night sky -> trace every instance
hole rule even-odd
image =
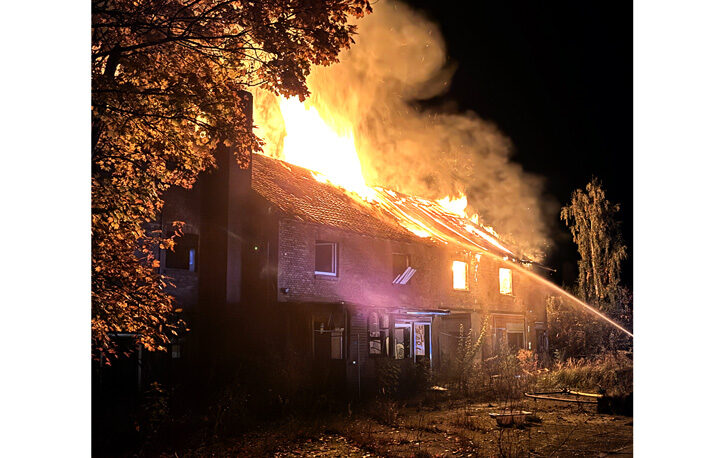
[[[632,61],[632,3],[628,2],[621,8],[607,3],[562,1],[542,6],[539,2],[489,1],[467,2],[441,2],[425,0],[410,3],[413,7],[422,11],[441,27],[450,59],[458,66],[448,93],[428,102],[429,105],[453,103],[462,111],[470,110],[495,123],[513,142],[516,149],[514,158],[525,170],[546,177],[546,192],[562,205],[568,203],[573,190],[584,186],[594,175],[601,179],[611,202],[620,203],[623,235],[632,255],[633,174]],[[578,255],[568,230],[557,216],[553,236],[556,246],[546,263],[559,271],[551,277],[558,283],[575,281]],[[623,281],[632,288],[632,257],[623,265]]]

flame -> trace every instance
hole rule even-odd
[[[317,109],[308,102],[302,103],[296,98],[288,98],[278,97],[278,103],[285,126],[286,133],[283,150],[283,160],[316,171],[315,178],[319,181],[328,182],[358,194],[366,199],[372,199],[373,190],[366,185],[359,158],[356,151],[352,126],[338,119],[334,120],[335,127],[331,127],[320,115]]]
[[[441,205],[444,209],[451,213],[455,214],[462,217],[469,217],[466,213],[466,209],[468,204],[466,195],[462,194],[459,198],[454,199],[449,196],[447,196],[444,198],[437,200],[437,203]]]
[[[430,238],[443,243],[455,243],[474,251],[495,248],[505,255],[513,253],[500,242],[497,233],[491,228],[480,224],[478,214],[468,216],[468,197],[461,192],[456,196],[450,196],[434,201],[399,193],[380,187],[370,187],[366,182],[357,150],[352,125],[341,117],[325,120],[309,98],[304,103],[295,98],[286,98],[263,93],[256,97],[256,113],[262,127],[257,133],[267,140],[266,150],[273,146],[276,151],[266,152],[285,161],[311,170],[316,180],[338,186],[360,197],[359,201],[395,218],[404,228],[421,238]]]

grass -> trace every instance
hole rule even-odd
[[[633,361],[625,352],[616,352],[614,353],[607,353],[590,358],[571,359],[558,363],[550,372],[538,378],[538,389],[561,389],[566,387],[595,392],[602,389],[609,395],[625,395],[633,392]]]

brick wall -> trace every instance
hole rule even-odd
[[[279,220],[278,247],[278,302],[344,302],[368,307],[467,310],[499,311],[521,313],[533,309],[533,318],[544,322],[544,292],[535,282],[521,272],[513,271],[513,295],[500,295],[498,270],[502,263],[488,256],[469,256],[443,247],[374,238],[355,233],[286,218]],[[336,277],[315,274],[315,241],[334,242],[338,244],[338,273]],[[417,272],[407,285],[393,285],[392,258],[393,253],[407,254]],[[468,262],[468,291],[453,290],[451,264],[454,259]],[[288,293],[280,292],[287,287]]]

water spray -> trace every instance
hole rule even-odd
[[[591,313],[596,315],[623,332],[632,338],[634,338],[633,334],[621,325],[599,311],[595,308],[579,299],[548,280],[533,272],[523,269],[517,269],[517,271],[527,275],[543,284],[553,290],[560,293],[573,302],[581,306]],[[493,253],[487,252],[489,254],[507,265],[512,265],[511,262]]]

